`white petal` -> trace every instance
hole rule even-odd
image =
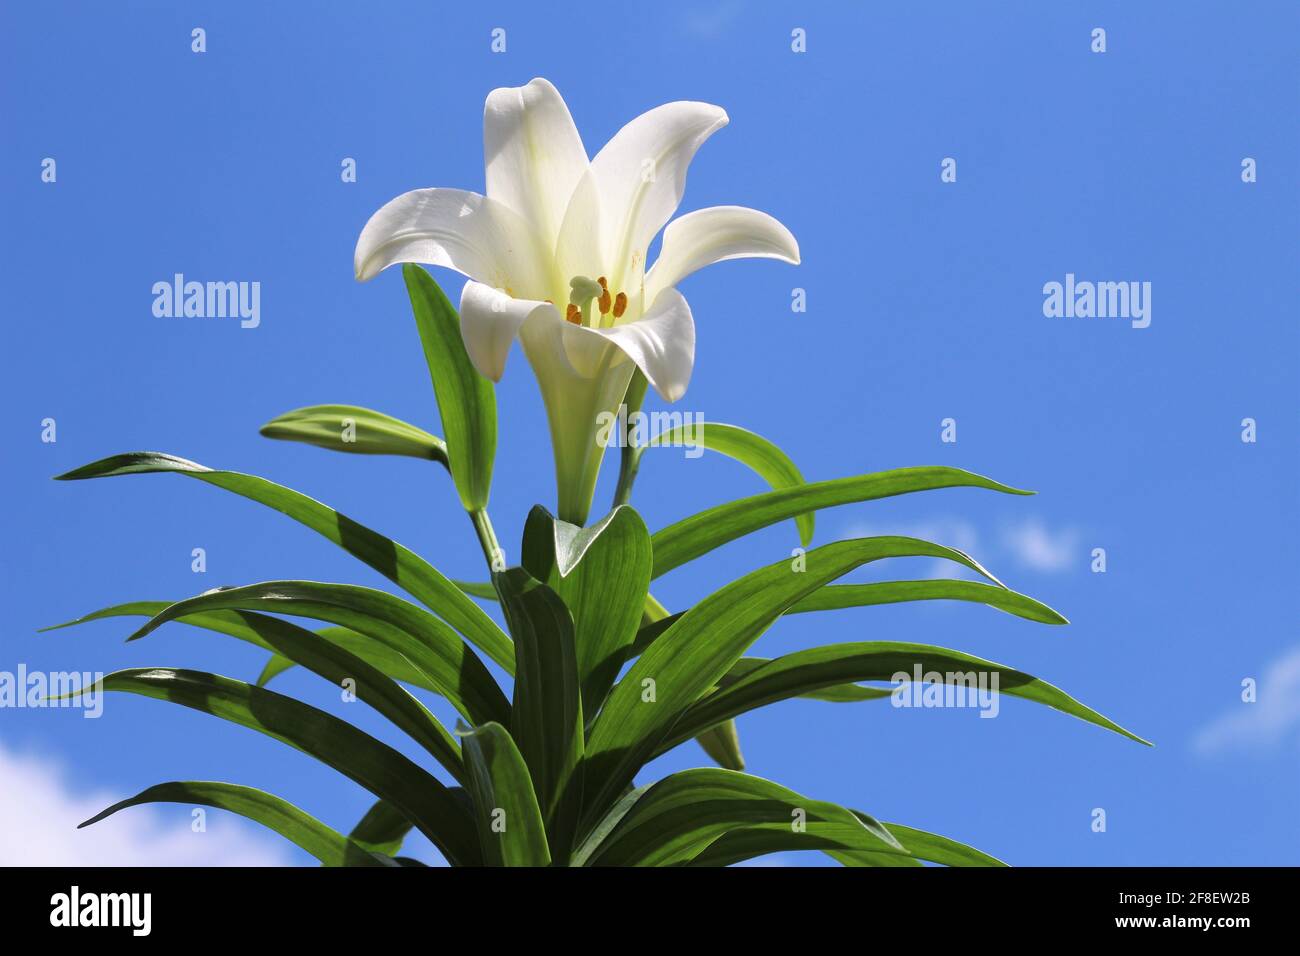
[[[666,401],[675,402],[685,393],[693,368],[695,348],[695,330],[692,315],[686,300],[674,288],[663,291],[644,315],[635,321],[609,329],[592,329],[564,323],[563,336],[564,347],[570,364],[580,374],[592,375],[619,364],[610,360],[608,346],[613,345],[642,370],[649,382]]]
[[[661,253],[645,279],[647,301],[653,301],[660,290],[677,285],[679,281],[702,267],[725,260],[748,257],[772,258],[795,264],[800,262],[798,245],[794,237],[784,225],[766,213],[738,206],[718,206],[695,211],[670,222],[664,232]]]
[[[539,294],[544,286],[546,260],[529,225],[510,209],[479,194],[460,190],[435,188],[415,190],[401,195],[384,205],[369,219],[357,242],[354,262],[356,277],[363,282],[394,263],[414,262],[451,268],[471,278],[497,287],[508,288],[520,295]]]
[[[602,240],[601,202],[597,184],[593,173],[589,171],[580,179],[565,215],[555,249],[555,272],[564,284],[574,276],[583,275],[591,278],[612,272],[612,267],[605,262]]]
[[[531,223],[549,252],[553,248],[571,195],[588,166],[587,154],[567,107],[556,88],[545,79],[537,78],[523,87],[494,89],[487,98],[484,117],[484,144],[487,195],[511,208]]]
[[[640,271],[644,269],[647,246],[676,210],[683,196],[687,168],[697,149],[712,133],[728,123],[727,113],[717,106],[696,102],[673,102],[648,111],[624,126],[592,161],[592,172],[599,192],[605,259],[603,266],[622,288],[639,285]]]
[[[460,305],[460,316],[462,337],[471,360],[480,373],[494,381],[501,379],[512,342],[523,324],[533,315],[548,315],[558,321],[563,322],[554,306],[544,301],[517,299],[482,283],[471,281],[465,284]]]

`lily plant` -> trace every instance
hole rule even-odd
[[[935,599],[973,602],[1049,626],[1067,623],[1055,610],[1004,585],[970,555],[938,543],[900,535],[834,541],[761,566],[673,614],[650,593],[654,579],[763,528],[792,519],[803,550],[810,547],[820,509],[939,489],[974,488],[1015,495],[1030,493],[957,468],[925,465],[811,483],[774,443],[738,426],[706,422],[694,440],[755,470],[772,490],[712,506],[652,533],[630,502],[643,446],[624,451],[613,507],[593,523],[586,522],[603,453],[596,418],[622,404],[638,407],[649,385],[667,402],[681,398],[692,373],[695,334],[692,314],[675,283],[706,264],[741,256],[799,262],[796,240],[776,219],[751,209],[718,206],[670,220],[683,196],[686,169],[698,146],[727,120],[723,110],[703,103],[671,103],[634,119],[590,160],[561,97],[547,81],[490,93],[485,113],[486,192],[416,189],[383,206],[367,223],[357,244],[355,274],[363,281],[400,262],[446,437],[362,406],[324,405],[297,409],[269,421],[262,434],[346,453],[414,457],[448,471],[483,552],[487,581],[455,582],[399,542],[283,484],[151,451],[112,456],[58,477],[73,480],[147,473],[179,474],[267,506],[332,541],[406,593],[308,580],[262,581],[182,599],[134,601],[98,610],[55,628],[118,617],[147,617],[132,642],[173,620],[261,647],[269,656],[255,682],[179,668],[135,667],[105,676],[101,689],[158,698],[264,733],[325,763],[375,796],[373,808],[346,833],[270,793],[241,782],[175,781],[159,784],[103,810],[84,827],[131,805],[164,802],[221,807],[271,828],[328,866],[419,866],[400,849],[412,828],[424,833],[451,866],[728,865],[779,851],[817,851],[849,866],[998,865],[998,859],[958,841],[793,791],[744,769],[734,718],[793,697],[880,707],[919,681],[959,683],[979,673],[1000,693],[1040,704],[1146,743],[1055,686],[1011,667],[938,646],[888,640],[835,644],[764,658],[747,654],[758,637],[790,615]],[[507,566],[488,512],[496,445],[495,389],[515,337],[537,376],[549,417],[558,481],[558,516],[538,505],[526,517],[518,565]],[[327,712],[266,686],[295,665],[348,689],[419,749],[418,760]],[[983,578],[835,583],[864,564],[917,555],[945,559]],[[694,739],[717,764],[644,780],[647,762]],[[458,311],[421,264],[448,267],[468,276]],[[459,716],[450,728],[430,712],[429,696],[443,699]],[[663,229],[662,252],[646,270],[646,248]]]

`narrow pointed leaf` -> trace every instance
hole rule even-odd
[[[884,825],[913,857],[951,867],[1006,867],[1004,862],[965,844],[933,833],[898,824],[888,823]],[[829,854],[845,865],[880,865],[873,860],[858,860],[862,857],[872,855],[853,851],[842,853]],[[853,810],[855,814],[861,815],[859,811]]]
[[[418,427],[379,412],[363,407],[339,404],[330,404],[304,407],[287,412],[264,424],[259,431],[263,436],[274,439],[302,442],[331,450],[355,454],[398,455],[436,461],[449,467],[446,446],[442,440]]]
[[[1034,599],[1004,587],[956,579],[930,579],[862,584],[829,585],[804,598],[786,613],[791,614],[865,606],[929,600],[954,600],[981,603],[1020,617],[1041,623],[1060,625],[1069,623],[1067,619],[1051,608]]]
[[[934,489],[956,487],[977,487],[1018,495],[1032,494],[960,469],[940,466],[921,466],[812,483],[762,494],[720,505],[677,522],[653,535],[655,578],[724,544],[764,527],[801,514],[839,505]]]
[[[650,444],[675,446],[687,442],[727,456],[749,467],[769,484],[773,490],[781,490],[803,485],[804,479],[799,469],[784,451],[767,439],[742,427],[714,422],[703,422],[698,425],[681,425],[667,430],[656,437]],[[802,545],[806,547],[811,543],[814,531],[815,513],[811,511],[794,516]]]
[[[386,592],[358,586],[305,581],[275,581],[212,591],[167,607],[128,638],[139,639],[166,622],[197,611],[240,610],[287,614],[330,622],[363,634],[407,658],[466,719],[509,721],[509,703],[481,661],[447,624],[423,610]]]
[[[375,667],[394,680],[418,686],[436,693],[437,689],[425,674],[403,655],[368,636],[344,627],[330,626],[313,631],[318,637],[348,651]],[[175,619],[179,622],[203,629],[232,636],[272,652],[257,681],[257,686],[264,686],[277,676],[295,666],[294,662],[276,653],[255,629],[248,627],[237,610],[220,610],[187,614]],[[102,619],[131,616],[152,618],[177,602],[173,601],[137,601],[107,607],[66,622],[39,629],[43,633]]]
[[[509,866],[548,866],[551,861],[542,815],[527,766],[509,733],[499,724],[489,723],[472,730],[462,729],[462,747],[470,774],[470,789],[474,804],[473,812],[483,856],[488,865]]]
[[[800,698],[820,700],[825,702],[846,703],[862,702],[889,698],[892,692],[888,689],[866,686],[855,683],[845,683],[817,689],[799,694]],[[718,686],[724,688],[734,684],[754,671],[770,663],[772,659],[757,657],[744,657],[737,661],[724,677],[719,680]]]
[[[424,672],[402,654],[364,634],[342,627],[326,627],[313,631],[320,637],[350,652],[370,664],[395,681],[412,685],[437,693],[437,687]],[[274,655],[268,661],[258,679],[258,686],[266,686],[273,678],[295,666],[294,662],[279,655]]]
[[[253,729],[306,753],[360,784],[376,796],[385,799],[410,819],[453,864],[473,864],[481,858],[478,847],[469,836],[470,824],[464,807],[449,789],[402,754],[338,718],[296,700],[225,677],[197,671],[166,668],[144,668],[114,672],[103,678],[99,685],[104,691],[125,692],[172,702]]]
[[[154,803],[170,803],[208,806],[226,810],[265,826],[309,853],[327,867],[354,866],[392,866],[397,864],[380,851],[344,836],[283,799],[255,788],[219,782],[201,781],[177,781],[156,785],[113,805],[78,825],[78,829],[92,825],[126,808]]]
[[[295,666],[294,662],[277,654],[272,654],[258,675],[254,685],[265,688],[276,677]]]
[[[911,681],[917,666],[924,677],[937,673],[945,684],[968,682],[968,693],[973,693],[980,675],[984,675],[984,686],[991,689],[992,675],[997,674],[997,692],[1034,701],[1144,744],[1149,743],[1052,685],[1012,668],[953,650],[922,644],[894,642],[864,642],[823,646],[779,657],[687,709],[659,750],[669,749],[719,721],[768,704],[821,688],[857,681]]]
[[[255,629],[248,626],[236,611],[217,610],[196,612],[174,619],[192,626],[231,636],[267,650],[273,650]],[[122,617],[140,617],[151,618],[177,603],[173,601],[133,601],[102,608],[74,619],[38,629],[39,634],[76,626],[94,621]]]
[[[735,771],[745,770],[745,761],[741,751],[738,730],[733,720],[728,720],[702,731],[696,735],[696,741],[710,758],[722,768]]]
[[[475,369],[463,344],[457,312],[433,278],[420,266],[405,264],[403,273],[440,410],[452,476],[464,508],[471,512],[483,509],[488,504],[496,444],[496,402],[492,383]]]
[[[523,568],[513,568],[496,576],[503,609],[515,643],[517,667],[512,708],[512,725],[520,752],[528,768],[545,823],[551,857],[560,865],[566,861],[575,839],[582,797],[583,711],[573,624],[568,608],[555,592],[529,575]]]
[[[453,584],[464,593],[477,598],[494,602],[500,600],[491,582],[477,582],[454,580]]]
[[[273,508],[317,532],[398,585],[442,618],[506,670],[513,673],[513,651],[508,638],[477,604],[432,566],[410,550],[317,501],[302,494],[259,477],[234,472],[213,470],[188,460],[156,452],[138,452],[109,457],[58,476],[56,480],[75,480],[145,473],[174,473],[197,479]]]

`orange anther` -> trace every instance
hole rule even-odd
[[[613,314],[615,318],[620,318],[626,310],[627,304],[627,297],[625,293],[619,292],[614,300],[613,309]]]

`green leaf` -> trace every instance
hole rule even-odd
[[[728,832],[690,860],[690,866],[726,866],[776,852],[820,850],[846,866],[861,867],[920,867],[923,860],[953,867],[1005,867],[1004,863],[967,845],[925,831],[885,822],[884,827],[901,843],[905,853],[881,847],[860,848],[822,828],[813,832],[795,833],[786,828],[749,828]],[[861,819],[872,819],[859,811],[850,811]]]
[[[261,426],[260,434],[268,438],[301,442],[336,451],[359,454],[398,455],[437,461],[449,468],[446,446],[442,440],[415,426],[379,412],[359,406],[339,404],[306,406],[283,414]]]
[[[861,817],[835,804],[809,799],[777,784],[758,777],[716,768],[703,768],[675,773],[649,787],[636,801],[591,856],[588,866],[671,866],[688,862],[722,835],[737,829],[770,829],[786,833],[820,835],[831,834],[852,848],[903,851],[893,836],[871,817]]]
[[[420,266],[405,264],[403,272],[441,415],[452,476],[464,508],[471,512],[485,508],[489,498],[496,443],[496,406],[493,385],[474,368],[463,343],[457,312],[433,278]]]
[[[295,666],[294,662],[277,654],[272,654],[257,677],[255,685],[259,687],[266,687],[276,677]]]
[[[961,600],[984,604],[1036,622],[1051,624],[1066,624],[1067,620],[1048,606],[1027,596],[1000,586],[960,580],[929,580],[885,582],[868,584],[825,585],[787,610],[786,615],[861,606],[938,599]],[[804,693],[798,696],[832,702],[856,702],[890,697],[890,691],[850,684],[844,684]],[[645,625],[639,631],[633,647],[633,654],[639,654],[674,622],[677,616]],[[741,658],[719,682],[724,687],[770,661],[765,658]]]
[[[677,622],[685,612],[677,612],[661,618],[654,619],[656,614],[647,609],[643,617],[643,622],[636,635],[629,656],[636,656],[642,653],[649,645]]]
[[[652,440],[651,445],[677,445],[688,439],[696,445],[732,458],[751,468],[776,491],[804,485],[804,478],[795,463],[774,443],[746,429],[724,423],[704,422],[697,425],[683,425],[668,429]],[[802,545],[806,548],[813,539],[815,515],[810,511],[794,516]]]
[[[255,629],[248,626],[238,612],[221,610],[192,613],[175,619],[192,626],[231,636],[266,650],[274,650]],[[134,601],[111,606],[91,612],[74,619],[38,629],[38,633],[50,632],[98,620],[122,617],[140,617],[151,618],[174,605],[176,601]]]
[[[581,528],[555,518],[544,508],[536,505],[529,514],[523,536],[521,563],[528,573],[558,594],[572,615],[584,714],[596,714],[625,661],[645,606],[652,561],[650,535],[638,513],[629,506],[618,506],[593,527]]]
[[[515,642],[517,668],[511,717],[519,749],[528,768],[545,823],[551,856],[563,866],[575,839],[582,798],[583,713],[573,622],[567,606],[553,590],[530,576],[523,568],[514,568],[495,575],[503,609]]]
[[[225,610],[261,611],[307,617],[336,624],[363,634],[402,655],[422,671],[438,693],[444,696],[466,719],[509,723],[509,703],[481,661],[450,627],[431,614],[389,593],[359,586],[305,581],[271,581],[240,587],[214,590],[169,606],[136,631],[128,640],[140,639],[164,623],[198,611]]]
[[[696,741],[710,758],[721,767],[735,771],[745,770],[745,763],[740,747],[738,732],[734,721],[728,720],[700,732],[696,737]]]
[[[436,693],[437,689],[425,674],[403,655],[365,635],[344,627],[330,626],[313,631],[317,637],[346,650],[370,664],[394,680],[418,686]],[[187,614],[174,620],[203,629],[232,636],[272,652],[257,681],[257,686],[264,686],[277,676],[295,666],[293,661],[276,653],[257,631],[244,623],[240,610],[222,610]],[[73,620],[39,629],[43,633],[102,619],[131,616],[153,617],[173,605],[176,601],[138,601],[120,604],[95,611]]]
[[[437,693],[437,688],[425,673],[402,654],[376,641],[368,636],[344,627],[327,627],[313,631],[319,637],[348,651],[370,664],[395,681],[409,684]],[[274,655],[268,661],[257,681],[258,686],[266,686],[273,678],[295,666],[294,662],[279,655]]]
[[[59,476],[55,480],[76,480],[142,473],[174,473],[197,479],[271,507],[326,537],[409,593],[439,615],[508,672],[513,674],[513,649],[508,638],[486,613],[440,572],[410,550],[309,497],[259,477],[234,472],[213,470],[191,461],[162,453],[140,452],[107,457]]]
[[[812,483],[762,494],[720,505],[677,522],[653,535],[655,578],[726,543],[779,521],[824,508],[927,490],[954,487],[976,487],[1021,495],[1031,494],[960,469],[938,466],[921,466]]]
[[[885,823],[886,827],[910,854],[918,859],[953,867],[1006,867],[1005,863],[970,846],[933,833],[897,824]],[[876,860],[860,858],[873,855],[852,851],[829,854],[847,866],[863,865],[872,866],[880,865]],[[853,810],[855,814],[861,816],[859,811]]]
[[[878,845],[873,849],[862,849],[863,841],[861,833],[842,823],[830,824],[820,823],[801,832],[788,827],[745,827],[729,831],[694,856],[687,865],[694,867],[724,867],[773,853],[821,851],[847,866],[872,867],[923,867],[919,859]]]
[[[801,698],[840,703],[851,703],[890,698],[892,692],[886,689],[864,686],[854,683],[846,683],[810,691],[797,695]],[[771,663],[771,659],[758,657],[743,657],[737,661],[724,677],[719,680],[719,687],[728,687],[759,668]]]
[[[349,834],[348,838],[372,851],[394,856],[399,852],[407,835],[412,828],[412,823],[399,811],[384,800],[377,800]]]
[[[786,609],[821,586],[866,563],[901,553],[917,553],[952,557],[978,569],[977,564],[959,552],[916,539],[885,537],[833,542],[807,552],[804,572],[795,573],[785,559],[749,574],[701,600],[649,646],[612,691],[588,738],[586,780],[588,817],[601,812],[633,778],[685,710],[718,681],[750,646]],[[645,702],[642,696],[651,685],[655,690],[655,703]]]
[[[1042,623],[1057,625],[1069,623],[1067,619],[1051,608],[1034,599],[1004,587],[954,579],[932,579],[928,580],[898,581],[863,584],[829,585],[820,589],[790,608],[789,614],[915,601],[944,599],[981,603],[1023,618]]]
[[[453,737],[418,700],[379,670],[352,653],[291,622],[249,611],[234,611],[244,625],[252,630],[276,652],[308,669],[336,686],[343,686],[345,681],[351,681],[356,697],[372,707],[413,739],[441,764],[459,782],[464,783],[465,774],[459,746]],[[152,622],[141,629],[141,637],[152,629]],[[165,616],[165,610],[155,620]]]
[[[329,867],[352,866],[393,866],[397,863],[375,854],[374,850],[342,835],[281,798],[254,788],[226,783],[203,781],[177,781],[156,785],[117,803],[78,825],[78,829],[92,825],[126,808],[153,803],[171,803],[208,806],[230,811],[264,826],[290,841]]]
[[[474,814],[483,855],[489,866],[548,866],[551,861],[543,820],[527,766],[509,733],[498,723],[489,723],[472,730],[461,727],[463,749],[470,774],[470,788],[474,801]]]
[[[476,582],[453,580],[453,584],[463,592],[474,597],[494,602],[499,600],[493,585],[489,582]]]
[[[467,838],[470,823],[463,804],[441,783],[402,754],[336,717],[296,700],[225,677],[197,671],[166,668],[143,668],[110,673],[98,684],[102,690],[126,692],[168,701],[253,729],[304,752],[345,775],[378,797],[389,801],[424,833],[453,865],[473,865],[482,859],[477,846]]]
[[[997,692],[1031,700],[1148,745],[1148,741],[1136,736],[1054,686],[1018,670],[960,652],[924,644],[893,642],[861,642],[818,647],[779,657],[687,709],[658,750],[662,752],[726,718],[823,687],[868,680],[893,682],[896,675],[906,675],[909,682],[917,666],[924,676],[939,674],[943,683],[958,685],[964,680],[975,681],[980,674],[997,675]],[[986,686],[991,690],[991,676]]]
[[[972,558],[961,551],[921,539],[901,536],[879,536],[875,537],[846,540],[872,542],[875,554],[870,561],[893,557],[933,557],[951,560],[980,574],[995,584],[997,590],[1007,590],[989,571]],[[851,606],[854,601],[870,600],[871,596],[883,597],[892,593],[888,585],[913,583],[909,582],[888,582],[878,591],[863,590],[877,585],[843,585],[843,591],[823,587],[810,593],[783,613],[792,613]],[[642,654],[672,626],[669,619],[643,625],[633,642],[632,655]],[[1013,592],[1007,591],[1010,597],[1001,602],[1008,607],[1016,606],[1015,597],[1038,604]],[[791,574],[801,576],[803,572],[792,572],[789,560],[770,566],[775,569],[781,567]],[[987,603],[992,598],[982,591],[980,599]],[[954,588],[953,593],[966,593]],[[654,616],[647,611],[646,618]],[[1042,606],[1046,612],[1055,613]]]
[[[587,832],[581,843],[571,856],[569,865],[574,868],[588,865],[590,859],[600,848],[606,838],[649,789],[650,784],[637,788],[628,788],[622,796]]]

